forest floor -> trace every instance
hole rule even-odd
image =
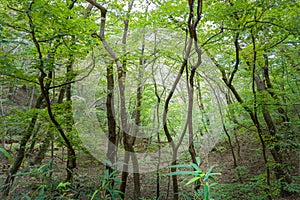
[[[261,154],[259,143],[254,139],[249,136],[248,138],[244,138],[239,141],[240,147],[240,155],[238,156],[236,143],[234,146],[235,152],[237,157],[238,165],[241,172],[241,181],[237,176],[236,169],[234,169],[232,154],[229,147],[228,142],[219,143],[209,154],[200,156],[202,161],[200,168],[205,172],[211,166],[215,166],[213,172],[220,172],[221,174],[217,179],[218,183],[223,184],[233,184],[231,190],[226,191],[237,198],[234,199],[253,199],[246,197],[247,189],[239,191],[238,190],[239,183],[251,183],[251,177],[254,182],[253,177],[257,177],[265,171],[264,163]],[[103,174],[105,166],[86,153],[81,152],[78,156],[78,167],[75,174],[75,179],[81,185],[85,183],[89,185],[97,184],[99,175]],[[21,193],[30,194],[37,190],[38,186],[42,181],[30,174],[24,175],[19,179],[17,179],[18,182],[10,199],[15,199],[16,195],[20,195]],[[156,195],[156,188],[157,184],[156,179],[156,172],[146,173],[140,174],[141,190],[142,197],[145,199],[155,199]],[[160,190],[161,200],[166,199],[172,199],[172,184],[170,176],[165,175],[168,173],[168,169],[162,169],[160,172],[161,177],[160,186]],[[65,159],[61,157],[64,153],[57,151],[54,163],[58,170],[53,172],[53,179],[61,181],[65,173],[64,169]],[[1,156],[1,164],[0,179],[5,180],[6,175],[9,165],[9,161]],[[131,173],[128,178],[127,190],[126,191],[127,199],[132,199],[133,195],[133,176]],[[296,166],[294,170],[294,174],[299,174],[300,170],[299,165],[299,157],[291,159],[292,165]],[[184,182],[180,182],[181,191],[191,194],[192,192],[192,186],[188,187],[184,187]],[[300,199],[295,196],[281,199],[286,199],[293,200]],[[82,197],[79,199],[88,199]],[[202,153],[196,152],[200,155]]]
[[[216,145],[214,149],[207,155],[200,156],[201,160],[200,167],[204,173],[212,166],[214,166],[213,172],[219,172],[222,174],[217,178],[217,182],[221,184],[227,184],[229,185],[235,183],[230,190],[232,196],[239,200],[244,200],[248,199],[251,200],[254,198],[247,198],[246,190],[237,191],[240,189],[233,187],[240,186],[239,183],[244,184],[254,182],[257,180],[253,177],[258,177],[266,171],[266,170],[262,156],[261,148],[257,139],[253,136],[248,135],[248,138],[245,133],[239,143],[240,149],[238,154],[238,145],[233,143],[235,155],[237,160],[237,165],[241,175],[239,179],[237,175],[237,171],[234,167],[233,157],[228,142],[224,141]],[[156,193],[156,173],[149,174],[143,174],[141,182],[143,197],[149,198],[154,196]],[[161,191],[162,199],[172,199],[172,182],[168,176],[163,175],[161,181]],[[296,156],[290,159],[292,163],[289,164],[292,166],[296,166],[292,173],[296,176],[300,174],[300,158]],[[132,174],[129,178],[128,193],[130,197],[133,197],[133,178]],[[184,187],[185,182],[181,182],[182,191],[188,192],[190,195],[192,192],[192,186]],[[300,198],[295,195],[280,199],[292,200],[300,199]],[[168,173],[168,171],[164,169],[164,174]],[[268,155],[270,160],[272,155]],[[196,152],[200,155],[201,155],[201,152]],[[170,194],[167,196],[168,190]],[[227,198],[231,200],[234,198]],[[249,192],[255,192],[254,190]]]

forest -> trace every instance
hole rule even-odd
[[[88,199],[93,200],[116,199],[149,200],[180,200],[255,200],[298,199],[300,195],[300,47],[300,3],[294,0],[111,0],[1,0],[0,7],[0,199],[23,199],[27,200],[60,199]]]

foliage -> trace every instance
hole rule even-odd
[[[261,200],[266,199],[266,195],[265,197],[261,192],[263,191],[256,192],[258,191],[258,188],[256,184],[245,184],[235,183],[231,183],[229,184],[219,184],[216,188],[216,190],[220,196],[221,199],[227,200],[237,200],[242,198],[243,199],[250,199]]]
[[[191,49],[191,57],[184,57],[188,40],[188,1],[173,0],[151,1],[135,0],[131,13],[128,9],[130,1],[105,0],[97,2],[107,9],[105,32],[105,39],[119,59],[112,58],[97,37],[100,22],[103,18],[95,7],[89,11],[87,1],[65,0],[1,0],[0,5],[0,134],[4,146],[0,148],[0,153],[6,157],[12,168],[20,150],[16,148],[5,149],[10,139],[24,142],[29,125],[36,115],[37,121],[33,128],[33,134],[28,135],[25,147],[25,158],[21,160],[21,171],[13,176],[16,180],[11,190],[14,192],[21,188],[23,177],[31,177],[32,183],[18,198],[32,199],[109,198],[118,199],[121,194],[117,189],[120,181],[117,177],[118,171],[104,171],[104,177],[100,176],[97,184],[89,185],[89,178],[65,182],[60,179],[50,179],[50,174],[59,174],[52,165],[55,160],[33,167],[28,165],[34,154],[29,149],[39,151],[41,146],[47,141],[51,142],[52,147],[45,150],[47,154],[65,163],[64,155],[56,157],[55,149],[63,149],[66,145],[48,116],[45,100],[35,109],[35,104],[41,93],[40,76],[46,74],[45,85],[49,84],[50,107],[57,121],[61,126],[76,152],[86,151],[79,139],[77,131],[72,128],[72,101],[58,102],[59,97],[66,89],[66,82],[71,81],[77,82],[88,78],[92,71],[101,72],[97,86],[96,98],[105,99],[108,93],[105,72],[107,63],[112,63],[115,89],[118,93],[117,83],[118,75],[116,65],[117,59],[121,62],[126,74],[125,86],[128,121],[133,123],[136,110],[141,111],[139,128],[149,136],[155,132],[162,133],[162,109],[180,67],[184,60],[188,64],[169,104],[167,121],[174,143],[178,141],[186,122],[187,112],[189,75],[197,58],[195,49]],[[298,175],[299,162],[293,159],[299,156],[300,142],[299,91],[299,4],[295,1],[278,1],[244,0],[228,1],[206,0],[202,6],[203,12],[196,31],[198,38],[197,43],[201,51],[201,65],[197,71],[195,78],[193,120],[194,143],[199,142],[201,147],[207,145],[203,140],[205,134],[212,136],[211,140],[223,139],[221,128],[216,122],[223,120],[230,136],[234,133],[238,139],[244,139],[241,144],[242,149],[255,143],[256,155],[238,159],[239,166],[235,169],[240,175],[247,178],[243,184],[234,182],[230,184],[216,184],[214,177],[220,174],[212,172],[213,166],[205,173],[200,168],[200,159],[195,163],[176,165],[171,167],[192,170],[172,172],[167,175],[184,175],[185,186],[200,184],[201,190],[195,191],[194,198],[213,199],[212,190],[217,191],[221,199],[263,199],[267,197],[267,190],[276,198],[281,189],[294,193],[300,193]],[[250,168],[245,167],[244,159],[264,163],[265,167],[270,169],[271,184],[267,185],[269,176],[263,171],[253,177]],[[146,148],[148,152],[155,152],[166,146],[167,136],[160,134],[160,140],[151,136]],[[106,105],[103,101],[96,112],[102,131],[108,133]],[[118,112],[120,96],[115,95],[114,109],[118,132],[121,126]],[[224,105],[224,116],[214,115],[220,111],[215,105],[217,96]],[[136,90],[139,85],[142,89],[141,106],[137,108]],[[124,19],[129,21],[128,37],[124,38]],[[274,175],[278,169],[288,174],[275,180]],[[184,157],[190,159],[184,141],[180,147],[184,149]],[[226,153],[223,144],[215,149],[220,154]],[[74,67],[71,71],[65,72],[71,61]],[[155,92],[154,81],[160,96],[159,103]],[[212,90],[217,88],[221,95],[212,95]],[[137,144],[134,151],[145,150]],[[291,181],[286,182],[285,177],[292,177]],[[263,150],[266,154],[266,159],[261,156]],[[118,143],[123,139],[118,135]],[[201,152],[196,145],[196,152]],[[71,88],[71,96],[75,89]],[[258,148],[257,140],[261,142]],[[185,198],[191,198],[188,193]],[[250,146],[246,151],[251,152]]]
[[[11,164],[13,164],[14,161],[12,156],[9,154],[11,153],[9,153],[4,149],[0,147],[0,153],[1,153],[8,159]]]
[[[207,172],[204,172],[199,168],[200,164],[200,159],[198,156],[196,159],[197,163],[182,164],[174,165],[170,166],[170,168],[186,168],[194,171],[177,171],[169,173],[168,174],[169,176],[178,175],[183,175],[185,176],[183,180],[184,181],[188,180],[188,182],[184,185],[187,186],[191,184],[199,185],[202,187],[201,188],[195,191],[195,195],[196,199],[200,198],[206,200],[210,200],[216,195],[212,193],[211,189],[217,185],[217,182],[214,176],[221,175],[221,173],[212,172],[212,171],[214,167],[212,166],[209,168]]]
[[[298,175],[297,177],[293,177],[294,182],[293,180],[293,182],[289,184],[285,184],[285,186],[284,186],[286,190],[296,195],[300,194],[300,178]]]
[[[243,199],[251,199],[260,200],[267,199],[268,197],[267,191],[268,187],[265,181],[265,177],[262,177],[265,175],[260,175],[260,176],[253,178],[249,179],[246,183],[236,183],[224,184],[220,184],[215,188],[221,199],[230,199],[237,200],[242,198]],[[272,187],[273,189],[271,192],[271,196],[274,198],[278,198],[279,194],[279,190],[280,188],[278,184],[278,182],[273,182],[274,186]]]
[[[122,198],[120,196],[121,192],[116,188],[120,185],[120,181],[117,177],[119,170],[115,169],[110,173],[108,168],[105,172],[104,177],[99,176],[100,182],[100,183],[97,190],[95,191],[91,197],[91,200],[96,199],[118,199]]]
[[[13,194],[15,190],[17,190],[19,186],[25,184],[23,179],[27,179],[28,177],[32,177],[29,183],[36,185],[35,184],[37,185],[36,189],[33,185],[25,185],[32,189],[34,189],[32,193],[21,193],[19,198],[23,197],[26,199],[39,199],[39,200],[43,199],[47,199],[50,195],[45,192],[50,188],[49,175],[50,173],[54,171],[51,167],[52,166],[52,162],[50,159],[50,161],[38,167],[33,168],[26,166],[23,170],[13,176],[16,180],[13,185],[11,189],[11,193]],[[6,185],[2,185],[2,187],[0,188],[2,188]],[[40,182],[38,183],[33,183],[35,182]]]

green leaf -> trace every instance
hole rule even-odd
[[[186,186],[191,184],[192,183],[193,183],[200,179],[202,177],[199,176],[197,177],[195,177],[190,180],[185,184]]]
[[[219,183],[212,183],[208,186],[211,187],[213,187]]]
[[[199,167],[201,162],[201,161],[200,157],[196,157],[196,162]]]
[[[191,168],[190,164],[176,164],[178,165],[174,165],[167,167],[170,168]]]
[[[190,164],[197,172],[202,173],[203,173],[201,169],[200,170],[199,166],[194,163],[190,163]]]
[[[4,154],[8,159],[9,160],[11,165],[13,165],[14,161],[13,157],[4,149],[0,147],[0,152]]]
[[[96,190],[93,194],[91,198],[91,200],[93,200],[95,196],[99,191],[100,190]]]
[[[214,166],[211,166],[207,172],[203,180],[205,181],[210,177],[212,173],[210,172],[213,170]]]
[[[171,172],[167,174],[168,176],[181,175],[196,175],[198,174],[194,171],[174,171],[176,172]]]
[[[204,186],[204,200],[209,200],[209,195],[210,197],[209,192],[209,186],[207,182]]]
[[[28,195],[24,193],[22,193],[22,196],[27,200],[31,200],[31,197]]]

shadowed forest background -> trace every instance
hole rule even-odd
[[[0,181],[1,199],[185,199],[250,199],[297,199],[300,194],[300,146],[299,57],[300,9],[298,1],[228,0],[223,1],[211,0],[159,0],[48,0],[2,0],[0,4],[0,140]]]

